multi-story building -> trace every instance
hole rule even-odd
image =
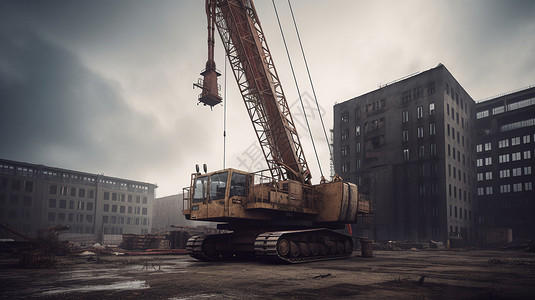
[[[533,187],[535,180],[535,87],[530,87],[522,90],[502,95],[476,104],[476,119],[477,185],[477,191],[479,207],[479,220],[481,228],[511,228],[514,239],[535,239],[535,193]]]
[[[356,183],[361,192],[371,195],[374,212],[371,231],[364,233],[376,240],[400,240],[423,241],[432,240],[445,241],[454,236],[471,242],[476,235],[475,198],[475,157],[474,128],[475,102],[443,64],[434,68],[396,81],[371,92],[338,104],[334,105],[333,153],[335,170],[343,179]]]
[[[156,185],[147,183],[52,167],[0,159],[0,222],[7,223],[28,234],[32,235],[40,228],[58,224],[70,226],[69,235],[84,236],[89,240],[102,240],[102,235],[116,235],[126,233],[148,233],[151,227],[153,203]]]

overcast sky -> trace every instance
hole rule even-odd
[[[191,89],[206,61],[206,19],[203,1],[126,1],[116,0],[12,1],[0,0],[0,154],[1,158],[107,175],[158,184],[157,197],[179,193],[187,184],[196,163],[207,163],[210,171],[223,168],[223,106],[217,106],[212,110],[197,104],[198,89]],[[292,4],[326,126],[332,128],[332,105],[376,89],[380,85],[419,71],[424,71],[443,63],[471,96],[476,100],[535,84],[535,1],[494,0],[438,1],[421,0],[409,1],[327,1],[293,0]],[[227,96],[227,137],[226,166],[252,171],[264,167],[255,136],[233,76],[230,72],[219,80]],[[321,176],[305,129],[303,116],[271,1],[255,2],[259,17],[299,131],[315,183]],[[312,104],[312,91],[301,59],[286,0],[276,0],[305,104]],[[329,175],[329,154],[317,114],[309,113],[324,175]],[[223,49],[218,36],[216,42],[216,63],[223,73],[225,68]]]

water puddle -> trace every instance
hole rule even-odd
[[[53,288],[49,290],[41,292],[36,296],[47,296],[75,292],[82,292],[109,291],[134,290],[146,289],[150,287],[145,281],[124,281],[122,282],[116,282],[111,284],[99,285],[88,285],[76,287],[63,287]]]

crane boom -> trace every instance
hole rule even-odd
[[[305,183],[310,183],[311,175],[303,151],[296,127],[289,109],[278,75],[253,3],[249,0],[206,0],[208,24],[214,20],[226,51],[229,61],[262,150],[272,177],[278,180],[294,180]]]

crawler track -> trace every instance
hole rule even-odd
[[[311,230],[283,231],[263,233],[256,238],[255,245],[255,253],[257,257],[277,262],[298,263],[346,258],[351,256],[353,249],[352,237],[326,229],[313,229]]]

